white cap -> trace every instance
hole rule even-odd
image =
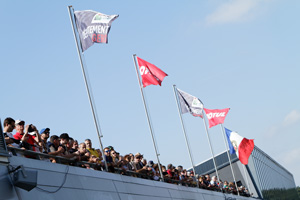
[[[15,121],[15,125],[17,125],[23,122],[25,125],[25,121],[23,120],[19,120],[21,119]]]

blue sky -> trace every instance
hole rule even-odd
[[[255,139],[255,144],[294,174],[296,185],[300,185],[299,159],[300,153],[300,109],[299,78],[300,50],[299,1],[262,0],[228,1],[215,0],[209,1],[88,1],[0,1],[0,14],[2,21],[1,38],[1,83],[2,93],[0,104],[2,120],[8,116],[34,124],[39,128],[51,127],[51,134],[59,135],[64,132],[81,142],[88,138],[92,139],[94,147],[99,147],[99,144],[86,92],[68,13],[67,6],[72,4],[75,10],[93,10],[108,14],[120,14],[119,18],[113,22],[109,36],[109,44],[95,44],[84,53],[101,128],[104,136],[103,141],[104,146],[112,145],[122,154],[141,152],[149,160],[156,160],[133,63],[132,54],[136,54],[140,57],[154,64],[170,75],[163,80],[162,86],[147,86],[145,91],[162,163],[166,165],[170,163],[177,165],[182,164],[186,169],[191,166],[184,140],[173,91],[173,85],[201,99],[205,107],[211,109],[231,108],[223,125],[250,139]],[[201,162],[211,157],[203,123],[199,118],[186,114],[183,116],[191,146],[195,163]],[[220,126],[209,129],[215,154],[222,153],[225,149]]]

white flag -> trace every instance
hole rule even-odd
[[[203,117],[203,104],[200,99],[189,94],[177,88],[177,90],[181,107],[181,113],[183,114],[189,112],[194,116],[197,117]]]

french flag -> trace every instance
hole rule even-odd
[[[254,148],[254,140],[252,139],[248,139],[241,136],[235,132],[225,128],[225,130],[229,146],[230,152],[231,154],[236,153],[237,155],[237,156],[242,164],[246,165],[248,164],[248,160]]]

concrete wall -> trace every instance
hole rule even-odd
[[[246,199],[250,200],[251,198],[242,197],[216,192],[201,189],[182,186],[132,177],[92,170],[52,163],[20,157],[12,157],[8,158],[12,166],[24,165],[26,170],[38,170],[38,186],[29,192],[27,191],[13,186],[5,163],[0,163],[0,199],[20,199],[24,200],[41,199],[45,200],[64,199],[78,199],[82,200],[87,199],[91,200],[95,199],[112,200],[182,200],[201,200]],[[52,193],[58,189],[60,186],[61,188],[58,192]]]

